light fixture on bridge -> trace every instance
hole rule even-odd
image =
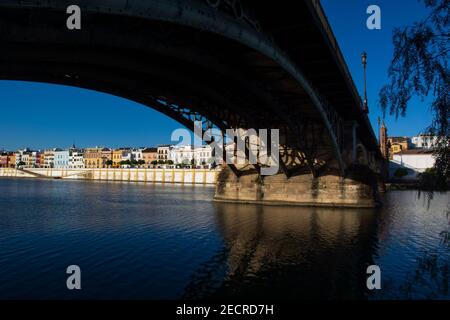
[[[366,72],[367,58],[367,54],[368,53],[364,52],[362,54],[362,62],[364,70],[364,95],[363,108],[363,112],[367,114],[369,113],[368,104],[367,93],[367,89]]]

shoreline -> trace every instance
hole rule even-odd
[[[74,180],[107,181],[130,182],[158,183],[165,184],[196,185],[215,185],[219,170],[200,169],[155,169],[133,168],[106,168],[84,169],[76,169],[34,168],[26,169],[0,168],[0,178],[37,179]]]

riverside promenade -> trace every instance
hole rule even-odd
[[[216,183],[219,170],[199,169],[155,169],[133,168],[106,168],[84,169],[67,169],[45,168],[28,168],[24,169],[4,168],[0,168],[0,177],[29,178],[56,179],[91,180],[112,181],[139,182],[171,184],[186,184],[195,185],[199,184],[208,185],[213,185]]]

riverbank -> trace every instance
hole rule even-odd
[[[131,168],[127,169],[117,168],[76,169],[32,168],[26,169],[0,168],[0,177],[29,178],[52,179],[98,180],[105,181],[121,181],[136,182],[186,184],[215,184],[219,170],[197,169],[149,169]]]

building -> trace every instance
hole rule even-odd
[[[121,166],[122,156],[123,158],[124,150],[122,149],[117,149],[112,151],[112,155],[113,167],[118,168]]]
[[[36,153],[36,167],[39,168],[44,168],[44,153],[39,151],[39,152]]]
[[[59,151],[54,151],[54,168],[59,169],[64,169],[68,168],[69,164],[69,160],[70,152],[69,150],[63,150]]]
[[[16,166],[16,155],[14,153],[10,153],[8,156],[8,166],[11,168],[15,168]]]
[[[71,150],[69,154],[68,168],[75,169],[80,169],[84,168],[84,156],[83,152],[76,150]]]
[[[169,154],[169,160],[173,161],[175,165],[193,165],[197,167],[210,167],[214,161],[212,158],[212,150],[211,146],[207,145],[195,148],[189,145],[187,146],[176,146],[171,148]]]
[[[9,154],[5,152],[4,152],[0,154],[0,168],[8,168],[9,166]]]
[[[211,146],[207,145],[199,147],[198,147],[194,149],[194,160],[197,166],[207,167],[211,167],[211,166],[214,161],[212,157],[212,150]]]
[[[388,132],[386,127],[384,121],[383,121],[379,130],[380,130],[379,135],[379,141],[380,151],[384,159],[388,159],[389,155],[389,149],[388,136]]]
[[[51,150],[48,150],[44,151],[43,158],[44,158],[43,163],[43,168],[54,168],[54,152],[57,150],[55,149]]]
[[[157,161],[158,161],[158,149],[156,148],[146,148],[142,150],[142,155],[144,162],[145,160],[145,165],[149,167],[152,166],[152,162]]]
[[[19,150],[14,154],[15,156],[15,167],[21,166],[25,166],[28,161],[29,163],[29,155],[31,151],[27,148],[21,150]]]
[[[132,156],[133,160],[137,161],[142,160],[143,160],[143,156],[142,151],[144,149],[133,149],[132,152]]]
[[[420,134],[417,136],[415,136],[411,138],[411,143],[414,148],[432,149],[437,143],[438,138],[435,136],[427,134]]]
[[[102,150],[104,148],[100,148],[96,147],[97,148],[89,148],[85,149],[84,156],[84,164],[85,168],[102,168],[104,165]]]
[[[38,168],[39,166],[38,160],[39,156],[39,151],[32,151],[29,156],[29,161],[28,159],[27,167],[32,168]]]
[[[186,146],[176,146],[172,147],[169,151],[169,155],[167,161],[170,160],[176,165],[190,165],[192,160],[194,157],[194,151],[192,147],[193,146],[188,145]],[[158,156],[160,155],[158,151]]]
[[[403,179],[417,179],[418,175],[423,172],[427,169],[434,167],[435,161],[432,150],[426,149],[411,149],[393,155],[393,158],[390,162],[390,176],[395,178],[395,173],[399,168],[406,169],[408,174]]]
[[[409,138],[407,137],[389,137],[388,140],[390,158],[392,159],[393,154],[401,153],[400,152],[409,150],[410,148],[411,143]]]
[[[112,158],[113,150],[108,148],[103,148],[101,151],[102,163],[102,167],[106,167],[106,162],[108,161],[112,161]]]
[[[23,167],[28,168],[32,168],[33,166],[31,153],[23,153],[21,157],[21,162]]]
[[[163,161],[165,162],[169,160],[169,157],[171,146],[167,145],[161,145],[163,146],[158,146],[157,149],[158,157],[158,161]]]
[[[132,151],[129,149],[124,149],[122,153],[122,161],[129,161],[131,164],[131,162],[133,159]]]

